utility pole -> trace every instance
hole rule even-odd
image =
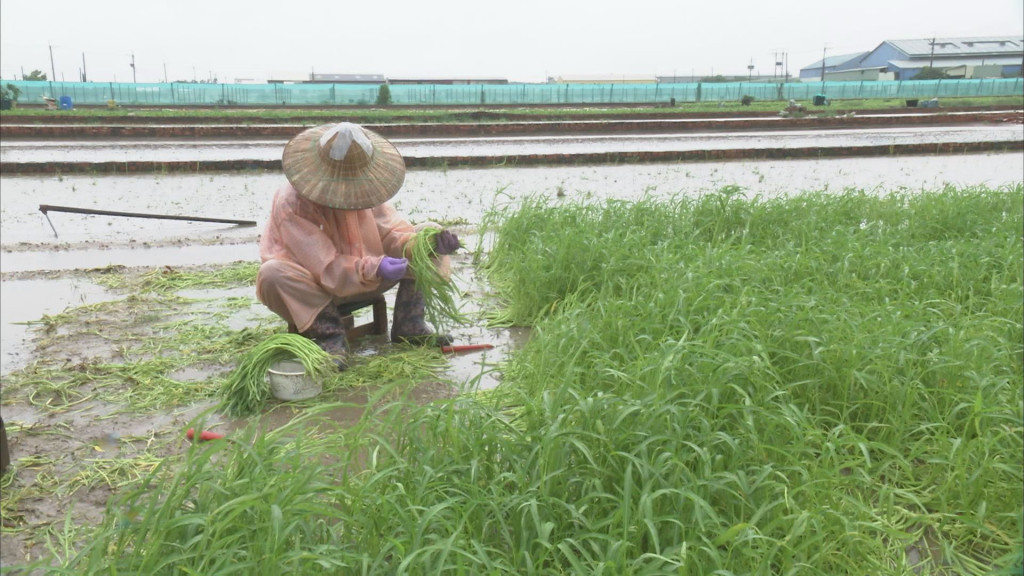
[[[821,69],[821,79],[820,77],[821,82],[825,82],[825,60],[826,56],[827,46],[823,48],[823,55]]]
[[[164,73],[164,81],[166,84],[168,80],[167,73],[166,63],[164,61],[163,65]]]
[[[131,62],[130,66],[132,67],[133,71],[133,83],[137,83],[136,76],[136,69],[134,53],[132,53],[131,56]]]
[[[52,45],[49,45],[49,49],[51,62],[51,81],[56,81],[56,77],[54,63],[52,48]]]
[[[934,57],[935,41],[935,37],[933,37],[929,43],[931,48],[930,61],[929,66],[930,68],[934,68]]]
[[[82,54],[82,68],[81,81],[83,82],[87,82],[87,79],[86,64],[84,52]]]

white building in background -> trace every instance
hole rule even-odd
[[[658,82],[657,76],[653,75],[637,75],[610,74],[606,75],[565,75],[549,77],[547,83],[568,84],[654,84]]]
[[[272,71],[267,78],[267,83],[301,83],[310,82],[312,74],[307,72],[283,71]]]
[[[871,51],[863,53],[827,57],[800,69],[800,79],[806,81],[835,80],[912,80],[922,69],[930,67],[941,70],[951,77],[964,78],[995,78],[1020,76],[1024,60],[1024,36],[1017,35],[1007,36],[935,38],[895,40],[885,40]]]

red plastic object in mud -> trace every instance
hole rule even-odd
[[[224,435],[210,431],[201,431],[199,435],[199,441],[206,441],[224,438]],[[193,428],[188,428],[186,435],[187,439],[195,441],[195,433]]]
[[[441,351],[444,353],[453,353],[471,351],[491,349],[494,348],[494,344],[475,344],[471,345],[457,345],[441,346]]]

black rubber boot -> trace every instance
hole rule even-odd
[[[406,343],[425,346],[446,346],[451,344],[453,340],[451,336],[437,334],[425,323],[425,299],[423,293],[417,289],[415,280],[401,280],[399,284],[394,307],[391,340],[396,343]]]
[[[347,357],[349,349],[344,328],[342,324],[341,317],[334,306],[328,305],[318,314],[310,328],[299,334],[317,343],[319,347],[332,356],[339,371],[345,370],[347,366]]]

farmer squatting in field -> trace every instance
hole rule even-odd
[[[288,182],[277,191],[265,231],[260,240],[261,263],[255,287],[259,300],[287,322],[290,330],[313,340],[334,357],[342,370],[348,348],[339,305],[371,300],[398,285],[393,314],[391,341],[428,345],[449,345],[451,336],[437,334],[425,323],[424,298],[409,268],[408,256],[418,230],[441,227],[431,222],[413,226],[388,202],[404,184],[405,163],[395,146],[380,135],[351,123],[320,125],[304,131],[286,144],[281,162]],[[448,256],[461,247],[458,237],[446,229],[433,236],[438,268],[447,274],[450,264]]]

